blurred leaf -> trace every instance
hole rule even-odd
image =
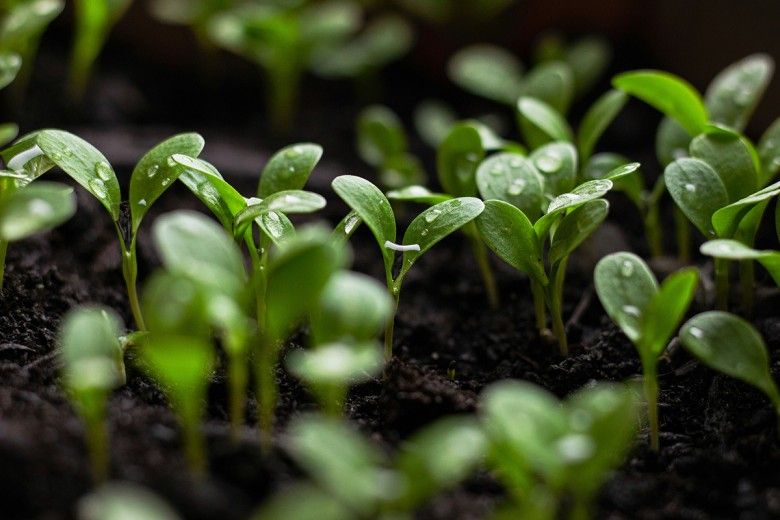
[[[157,520],[179,520],[179,516],[175,512],[165,501],[150,491],[128,482],[110,483],[98,488],[78,501],[78,520],[125,520],[134,519]]]
[[[517,106],[521,130],[525,140],[531,149],[535,149],[542,145],[552,141],[564,141],[571,142],[574,136],[568,124],[563,117],[550,106],[539,100],[528,97],[520,97]]]
[[[554,197],[572,190],[576,184],[578,168],[578,162],[577,151],[570,142],[552,142],[536,148],[529,158],[541,175],[543,182],[544,193],[550,197]]]
[[[742,131],[759,102],[766,88],[772,77],[774,69],[774,62],[770,56],[765,54],[753,54],[727,67],[716,76],[710,84],[705,95],[705,102],[710,114],[711,121],[728,126],[738,131]]]
[[[502,200],[515,206],[532,219],[539,217],[544,199],[541,176],[530,160],[518,154],[504,152],[490,156],[480,164],[476,175],[479,192],[483,200],[494,199]]]
[[[606,129],[614,120],[626,104],[628,98],[624,92],[616,90],[610,90],[596,100],[596,101],[589,109],[584,116],[580,124],[577,137],[579,156],[580,160],[584,162],[591,156],[596,144]]]
[[[391,157],[406,152],[407,148],[406,135],[402,123],[395,113],[386,107],[378,105],[374,105],[366,108],[359,114],[357,122],[357,148],[362,159],[372,166],[379,168]]]
[[[502,103],[511,105],[515,103],[523,88],[522,65],[513,55],[500,47],[484,44],[479,44],[462,49],[451,58],[448,65],[448,74],[451,80],[462,88],[474,94]]]
[[[72,188],[63,184],[39,181],[0,197],[0,239],[7,241],[13,241],[22,239],[34,234],[51,229],[61,224],[70,218],[76,212],[76,199]]]
[[[700,248],[702,254],[718,258],[722,258],[732,260],[757,260],[769,273],[776,285],[780,286],[780,252],[769,250],[757,250],[749,247],[735,240],[727,239],[719,239],[706,242]]]
[[[550,250],[548,254],[549,262],[555,264],[569,255],[597,229],[606,218],[609,208],[608,202],[603,199],[596,199],[582,204],[564,217],[556,229],[551,241]]]
[[[439,101],[433,100],[425,100],[416,107],[414,114],[415,129],[425,143],[433,148],[437,148],[446,137],[452,128],[457,123],[458,117],[451,108]]]
[[[544,102],[561,114],[566,114],[571,103],[574,91],[574,81],[572,69],[565,62],[554,61],[536,66],[528,73],[523,82],[522,96],[534,98]],[[509,103],[515,102],[517,97]]]
[[[476,171],[480,162],[484,159],[486,151],[479,128],[473,124],[467,123],[460,123],[453,128],[438,148],[436,158],[438,178],[442,187],[447,194],[457,197],[466,197],[475,195],[477,191],[476,180]]]

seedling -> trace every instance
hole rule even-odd
[[[76,36],[71,56],[69,85],[71,96],[77,100],[81,100],[84,94],[95,63],[103,47],[111,29],[121,18],[129,6],[132,0],[76,0],[74,7],[75,22],[76,26],[75,31]]]
[[[329,418],[314,416],[304,416],[295,420],[289,429],[287,445],[290,453],[295,460],[311,477],[315,484],[299,484],[289,491],[273,498],[256,516],[260,519],[284,518],[301,519],[317,505],[315,517],[347,519],[370,518],[405,518],[411,515],[419,505],[439,491],[452,487],[471,473],[482,460],[485,449],[485,439],[476,421],[467,417],[453,417],[440,420],[413,435],[402,447],[398,456],[391,461],[375,446],[345,423]]]
[[[134,169],[130,180],[129,201],[130,212],[128,225],[120,208],[121,196],[119,184],[113,169],[103,154],[89,143],[77,136],[61,130],[47,129],[23,137],[1,154],[8,165],[24,178],[24,182],[30,182],[56,165],[94,196],[108,211],[116,230],[122,255],[122,269],[130,305],[137,327],[144,331],[145,325],[138,300],[136,287],[137,269],[136,244],[137,233],[143,218],[150,207],[171,184],[182,171],[167,159],[174,153],[186,153],[197,157],[204,145],[203,138],[194,133],[177,135],[160,143],[142,157]]]
[[[739,379],[759,389],[768,396],[780,419],[780,391],[770,372],[770,362],[766,346],[761,336],[750,323],[739,317],[720,311],[710,311],[695,316],[684,324],[680,332],[680,340],[684,347],[706,365],[729,376]]]
[[[597,293],[606,312],[636,346],[642,363],[644,388],[648,409],[651,445],[654,450],[659,450],[658,397],[657,364],[669,341],[685,315],[694,296],[698,280],[698,271],[693,268],[683,269],[669,276],[660,287],[655,277],[643,260],[634,254],[622,252],[606,256],[595,266],[594,281]]]
[[[292,352],[286,359],[287,368],[309,386],[325,412],[330,415],[341,414],[348,387],[371,378],[381,370],[383,362],[380,345],[376,340],[390,317],[392,310],[392,301],[382,285],[370,277],[342,270],[332,277],[323,290],[318,303],[310,318],[311,349]]]
[[[719,239],[706,242],[701,246],[700,250],[702,254],[716,258],[741,261],[757,261],[765,268],[772,278],[776,285],[780,286],[780,251],[770,250],[757,250],[749,247],[735,240]],[[750,289],[751,293],[753,289],[751,285]]]
[[[365,222],[379,245],[383,258],[387,287],[394,300],[394,310],[385,330],[385,355],[388,359],[392,356],[394,316],[397,309],[403,282],[410,268],[421,256],[438,242],[474,219],[483,211],[484,205],[480,200],[473,197],[461,197],[443,201],[423,211],[411,222],[404,235],[402,244],[396,244],[396,220],[390,203],[383,193],[372,183],[359,177],[344,175],[336,178],[332,183],[333,189],[346,203],[352,210],[337,228],[337,233],[348,238],[356,229],[360,222]],[[397,251],[403,252],[403,259],[400,270],[395,277],[392,273]]]
[[[180,520],[180,518],[164,500],[150,491],[137,485],[126,482],[105,484],[78,501],[78,520],[121,520],[131,518],[142,518],[150,520]]]
[[[112,390],[125,383],[125,374],[122,348],[119,341],[121,322],[114,312],[102,307],[80,307],[69,312],[64,318],[58,334],[63,367],[62,384],[75,409],[85,423],[93,479],[98,483],[107,479],[109,467],[108,442],[108,432],[106,424],[106,411],[108,398]]]
[[[507,263],[530,277],[538,328],[541,334],[547,330],[546,309],[550,311],[553,335],[557,338],[561,355],[568,356],[568,344],[562,314],[562,302],[566,268],[570,254],[596,230],[607,216],[609,205],[602,197],[614,186],[610,179],[586,181],[575,188],[554,198],[540,217],[543,199],[540,178],[529,160],[515,154],[497,154],[483,163],[478,174],[482,196],[486,199],[484,212],[474,221],[488,247]],[[639,164],[633,163],[615,170],[610,176],[617,178],[634,172]],[[559,158],[558,167],[564,169]]]
[[[591,507],[597,493],[611,470],[623,461],[634,437],[638,420],[638,401],[631,389],[622,385],[603,383],[578,391],[562,403],[553,395],[537,386],[522,381],[504,381],[489,386],[481,396],[481,418],[489,446],[488,465],[497,471],[511,498],[504,517],[552,519],[565,517],[575,520],[591,518]],[[567,498],[570,506],[564,509]]]

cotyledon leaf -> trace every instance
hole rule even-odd
[[[258,196],[264,198],[276,192],[290,190],[299,190],[303,188],[322,155],[323,151],[322,147],[316,144],[308,143],[301,143],[285,147],[274,154],[264,168],[261,175],[258,190]]]
[[[741,221],[750,210],[758,204],[769,200],[780,195],[780,181],[777,182],[722,208],[718,209],[712,216],[712,225],[718,237],[732,237],[737,230]]]
[[[709,111],[711,120],[728,126],[739,131],[743,130],[752,114],[772,77],[774,69],[774,62],[768,54],[754,54],[744,58],[721,71],[711,82],[705,94],[705,103]]]
[[[712,217],[715,212],[728,204],[728,196],[726,188],[717,173],[705,162],[698,159],[684,158],[675,161],[667,166],[664,172],[665,183],[670,194],[679,208],[687,217],[701,232],[705,237],[712,237],[715,233],[712,223]]]
[[[8,242],[25,238],[33,234],[47,230],[69,219],[76,212],[76,202],[72,187],[57,183],[40,181],[17,190],[0,198],[0,239]]]
[[[705,255],[732,260],[756,260],[765,268],[778,286],[780,286],[780,251],[766,250],[757,250],[750,247],[735,240],[727,239],[717,239],[706,242],[701,246],[700,251]]]
[[[534,219],[539,216],[544,198],[541,176],[530,160],[518,154],[504,152],[490,156],[481,163],[477,171],[476,176],[479,192],[483,200],[496,199],[505,201],[521,209],[529,218]]]
[[[557,218],[564,212],[574,208],[586,202],[600,198],[612,189],[613,185],[612,181],[608,179],[596,179],[584,182],[568,193],[561,194],[551,201],[546,212],[534,225],[537,236],[541,239],[546,236],[550,228]]]

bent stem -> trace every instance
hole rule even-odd
[[[487,249],[483,241],[481,240],[475,225],[472,222],[467,225],[470,226],[465,232],[471,245],[476,262],[480,271],[490,307],[495,310],[499,308],[499,301],[498,292],[494,276],[491,268]]]
[[[716,307],[720,310],[727,310],[728,306],[729,284],[729,261],[721,258],[715,258],[714,262],[716,297]]]
[[[0,240],[0,295],[3,290],[4,279],[5,263],[8,245],[9,245],[9,242],[4,240]]]
[[[650,432],[650,442],[652,450],[657,452],[660,448],[659,431],[658,406],[658,397],[659,389],[657,379],[657,372],[654,360],[649,360],[643,363],[643,386],[648,408],[648,420]]]

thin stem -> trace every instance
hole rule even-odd
[[[674,217],[676,240],[679,260],[684,263],[689,263],[691,258],[691,248],[690,225],[686,216],[676,205],[673,213]]]
[[[393,311],[387,323],[385,330],[384,345],[385,359],[389,361],[393,355],[394,323],[399,303],[400,295],[400,288],[396,288],[392,284],[389,288],[394,300],[393,307]]]
[[[533,299],[537,329],[540,335],[542,335],[546,332],[547,328],[546,306],[543,286],[536,281],[532,279],[530,282]]]
[[[716,295],[716,307],[720,310],[727,310],[728,306],[729,286],[729,261],[721,258],[715,258],[714,262]]]
[[[183,441],[185,456],[191,472],[196,476],[201,477],[206,473],[207,464],[206,460],[204,442],[200,430],[200,419],[199,414],[188,414],[183,415],[182,427]]]
[[[4,277],[5,265],[6,258],[9,242],[4,240],[0,240],[0,293],[2,293],[4,281]]]
[[[490,306],[493,309],[498,309],[499,305],[499,299],[498,292],[494,276],[492,271],[486,246],[479,236],[478,232],[475,227],[473,230],[465,231],[471,245],[475,259],[479,268]]]
[[[648,207],[643,220],[648,247],[653,258],[659,258],[663,256],[663,246],[659,213],[657,205]]]
[[[574,498],[569,514],[569,520],[589,520],[591,517],[590,513],[590,509],[588,504],[585,500]]]
[[[563,286],[568,257],[564,257],[552,269],[552,276],[548,287],[549,295],[550,310],[553,327],[553,332],[559,343],[559,349],[561,356],[568,357],[568,343],[562,312]]]
[[[95,484],[100,484],[106,481],[108,477],[109,464],[108,447],[108,430],[104,414],[105,413],[88,413],[84,415],[92,478]]]
[[[122,272],[126,287],[130,307],[136,325],[140,331],[145,331],[146,328],[142,313],[137,291],[137,263],[136,244],[135,235],[131,240],[129,248],[125,246],[124,240],[121,233],[117,227],[121,249],[122,257]]]
[[[291,127],[298,95],[300,76],[300,70],[294,58],[286,57],[276,65],[272,65],[268,70],[268,108],[272,125],[274,131],[283,134],[288,132]]]
[[[237,440],[241,428],[244,422],[245,408],[245,395],[248,378],[247,360],[245,355],[232,354],[229,360],[229,409],[231,436],[233,440]]]
[[[277,394],[275,377],[276,351],[275,346],[260,335],[258,349],[255,355],[256,376],[257,383],[258,419],[261,447],[266,453],[271,449]]]
[[[658,397],[659,389],[657,379],[657,374],[656,365],[654,360],[649,360],[643,363],[643,385],[648,408],[648,419],[650,431],[650,442],[652,450],[657,452],[660,448],[659,431],[658,406]]]
[[[754,308],[754,284],[755,272],[753,260],[744,260],[739,262],[739,267],[741,294],[742,311],[746,317],[752,317]]]

